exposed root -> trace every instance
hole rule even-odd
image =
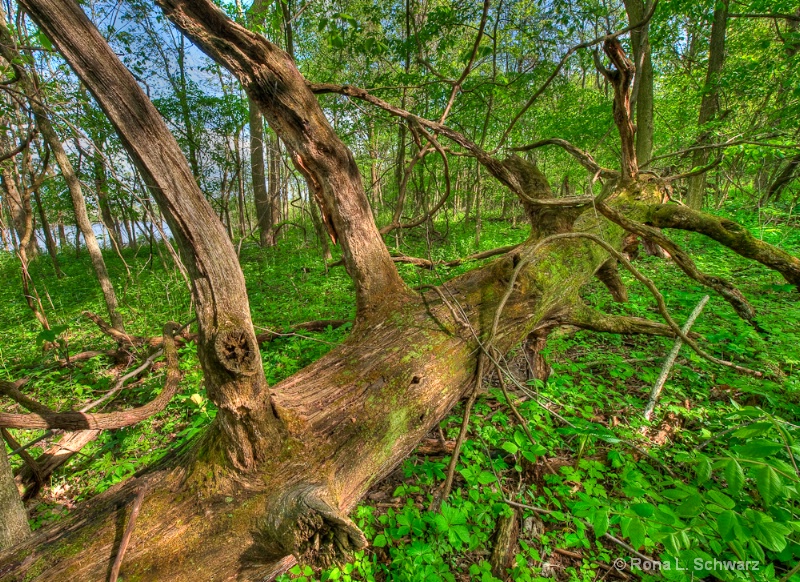
[[[321,567],[348,560],[353,552],[367,546],[367,541],[362,531],[344,514],[324,498],[322,490],[314,485],[296,488],[284,495],[271,516],[264,521],[262,527],[265,538],[277,541],[283,553],[290,553],[299,561]]]

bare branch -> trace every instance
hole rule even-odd
[[[164,352],[167,369],[167,376],[164,389],[154,400],[140,407],[127,411],[93,414],[74,411],[66,412],[55,412],[27,398],[24,406],[30,406],[31,414],[20,414],[0,413],[0,427],[28,429],[99,430],[120,428],[133,425],[152,416],[164,409],[177,391],[180,378],[177,353],[173,334],[180,328],[180,324],[171,322],[164,326]],[[5,394],[9,394],[8,382],[2,385]]]
[[[483,10],[479,27],[478,33],[475,40],[467,63],[461,75],[453,84],[451,94],[447,104],[438,122],[443,124],[451,109],[457,95],[461,88],[462,84],[470,73],[483,36],[487,20],[490,0],[484,0]]]
[[[529,99],[513,119],[505,131],[493,153],[500,149],[506,142],[515,125],[552,82],[572,55],[579,50],[591,47],[619,37],[631,31],[645,26],[651,19],[655,12],[659,0],[654,0],[647,14],[643,17],[642,21],[624,28],[616,32],[598,37],[589,41],[575,45],[568,50],[559,62],[554,70],[545,82]]]

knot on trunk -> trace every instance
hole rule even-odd
[[[214,346],[217,357],[222,365],[230,372],[241,375],[253,375],[257,370],[257,360],[259,353],[254,340],[248,333],[241,329],[233,329],[231,330],[224,330],[217,333]]]
[[[325,568],[331,564],[348,560],[354,551],[367,547],[367,541],[363,533],[345,514],[324,498],[324,491],[320,488],[312,486],[305,486],[293,490],[284,494],[271,515],[263,525],[264,534],[278,543],[283,551],[294,555],[298,561]]]

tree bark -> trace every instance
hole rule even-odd
[[[719,109],[719,77],[724,63],[727,20],[729,0],[720,0],[715,7],[711,31],[709,49],[709,58],[699,114],[698,123],[702,133],[699,140],[699,144],[707,143],[709,132],[703,127],[715,118]],[[707,179],[706,172],[690,177],[688,181],[687,203],[691,208],[698,209],[704,205]],[[697,149],[692,157],[692,168],[706,166],[709,154],[709,149]]]
[[[649,34],[649,22],[643,26],[631,31],[630,35],[636,69],[632,99],[635,100],[636,120],[636,154],[639,165],[644,166],[649,163],[652,156],[654,133],[654,81]],[[644,0],[625,0],[624,3],[630,25],[640,23],[646,15],[646,6]]]
[[[100,150],[96,149],[93,153],[92,159],[95,189],[101,214],[101,218],[110,236],[112,245],[117,253],[120,253],[121,234],[118,222],[115,219],[111,209],[107,174],[104,161],[103,156]],[[104,147],[103,140],[96,134],[93,138],[93,144],[95,148]]]
[[[259,238],[261,247],[274,246],[274,239],[272,215],[272,208],[267,191],[265,171],[263,118],[258,107],[252,100],[248,100],[249,116],[251,176],[257,217],[257,223],[259,227]]]
[[[379,312],[405,287],[393,264],[372,217],[359,170],[351,153],[332,129],[316,98],[295,66],[290,56],[265,39],[232,22],[210,2],[190,2],[182,0],[167,0],[159,3],[168,18],[202,50],[228,69],[240,80],[248,94],[260,107],[269,124],[287,147],[297,168],[305,177],[320,206],[323,220],[333,240],[341,243],[345,266],[356,287],[357,325],[371,312]]]
[[[48,220],[44,206],[42,203],[39,188],[35,188],[33,192],[38,211],[47,249],[57,278],[64,277],[58,260],[56,243],[53,237],[50,224]]]
[[[17,240],[22,240],[27,229],[32,229],[33,216],[30,201],[30,193],[19,188],[14,175],[13,158],[0,163],[0,180],[11,217],[10,227],[13,227],[17,235]],[[31,236],[27,240],[24,249],[28,257],[34,258],[38,252],[35,237]],[[10,142],[5,131],[0,131],[0,148],[8,151]]]
[[[0,552],[21,542],[30,534],[30,528],[27,519],[27,513],[23,505],[17,489],[7,455],[5,442],[0,437]]]
[[[244,280],[234,248],[199,188],[181,150],[159,114],[77,4],[52,0],[33,0],[24,6],[43,29],[56,43],[64,56],[92,93],[122,138],[124,145],[144,176],[170,227],[191,277],[199,330],[198,349],[209,397],[220,408],[215,425],[220,455],[232,467],[247,471],[265,457],[278,435],[252,325]]]

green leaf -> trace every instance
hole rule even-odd
[[[641,519],[637,518],[633,518],[630,523],[628,528],[627,535],[633,547],[638,549],[640,547],[644,545],[646,534],[645,526]]]
[[[510,442],[506,442],[502,445],[502,449],[509,453],[513,455],[517,453],[519,449],[519,447],[515,444]]]
[[[652,504],[648,503],[639,503],[631,505],[631,510],[639,516],[647,518],[652,516],[655,512],[655,508]]]
[[[711,489],[706,494],[706,498],[711,501],[728,510],[733,509],[736,503],[730,497],[719,491],[715,489]]]
[[[728,487],[732,494],[736,495],[742,490],[744,483],[745,476],[741,466],[735,459],[728,459],[724,470],[724,474]]]
[[[53,46],[49,38],[48,38],[41,30],[37,32],[36,37],[39,42],[44,49],[48,50],[52,50]]]
[[[721,512],[717,517],[717,528],[724,542],[728,542],[733,541],[736,537],[736,531],[739,527],[738,517],[735,512],[728,510]]]
[[[706,482],[711,478],[712,470],[712,465],[707,457],[703,456],[697,460],[697,464],[695,468],[695,472],[697,477],[698,484],[702,484]]]
[[[769,431],[773,426],[772,422],[767,421],[765,422],[757,422],[739,429],[733,433],[733,436],[737,438],[751,438],[756,436],[760,436]]]
[[[767,457],[772,455],[783,448],[782,444],[760,439],[758,440],[754,440],[744,445],[740,445],[731,447],[734,451],[744,457],[758,459]]]
[[[661,492],[661,495],[666,498],[675,501],[683,499],[689,496],[691,494],[687,491],[682,489],[669,489]]]
[[[487,471],[483,471],[478,475],[477,479],[480,484],[485,485],[496,482],[496,478],[494,474]]]
[[[598,509],[592,517],[592,526],[596,537],[600,537],[607,533],[609,525],[609,514],[607,510],[603,509]]]
[[[754,472],[757,488],[766,505],[770,505],[776,498],[780,497],[783,491],[783,485],[780,477],[776,471],[771,467],[766,465],[757,468]]]
[[[701,497],[699,496],[692,496],[687,498],[676,508],[676,512],[679,516],[688,518],[695,517],[701,513],[705,507]]]
[[[787,543],[786,535],[792,531],[782,525],[776,522],[764,514],[758,514],[760,518],[755,520],[753,526],[753,530],[756,538],[764,547],[773,551],[780,552],[786,547]]]
[[[376,547],[381,548],[386,546],[388,542],[386,536],[383,534],[378,534],[380,535],[376,536],[372,543],[373,546]]]

